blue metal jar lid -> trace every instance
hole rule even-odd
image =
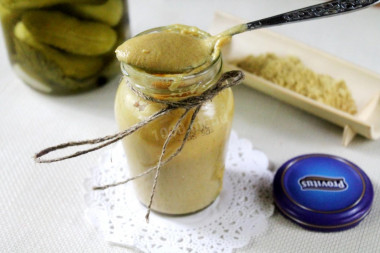
[[[277,172],[274,179],[273,190],[275,203],[281,213],[291,220],[306,228],[319,231],[335,231],[344,230],[355,226],[363,220],[370,211],[373,199],[373,188],[368,176],[359,167],[345,159],[335,156],[324,154],[307,154],[292,159],[283,164]]]

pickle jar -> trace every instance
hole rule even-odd
[[[204,103],[194,121],[187,141],[179,154],[161,167],[151,208],[156,212],[175,215],[192,213],[200,210],[211,204],[218,196],[222,188],[225,165],[225,158],[234,110],[234,103],[232,91],[229,87],[218,94],[210,101]],[[120,130],[124,130],[141,121],[148,118],[153,114],[165,108],[164,104],[148,101],[135,93],[131,87],[148,96],[162,100],[178,101],[201,93],[215,85],[222,73],[222,57],[219,56],[205,69],[197,73],[168,75],[162,74],[157,75],[144,72],[130,65],[122,63],[123,78],[116,93],[115,104],[115,116]],[[130,178],[138,175],[157,165],[165,140],[186,109],[178,108],[156,119],[122,140],[127,159]],[[154,181],[155,171],[133,181],[134,188],[138,199],[143,205],[148,206]],[[186,116],[173,136],[166,149],[166,153],[162,160],[168,159],[181,145],[195,109],[193,109]]]
[[[119,66],[114,56],[114,51],[117,45],[126,40],[129,34],[129,26],[127,6],[127,0],[0,0],[0,12],[3,31],[10,61],[15,72],[26,84],[39,91],[51,94],[71,94],[80,92],[104,85],[119,73]]]

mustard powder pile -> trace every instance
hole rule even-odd
[[[237,66],[244,70],[245,70],[281,86],[289,89],[307,97],[348,113],[353,114],[357,112],[356,106],[351,94],[344,80],[335,80],[330,75],[318,74],[309,69],[296,57],[291,56],[281,57],[271,53],[256,56],[250,55],[243,59],[237,62]]]

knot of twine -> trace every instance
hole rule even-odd
[[[217,95],[224,90],[239,84],[244,78],[244,74],[240,71],[230,71],[223,74],[214,86],[197,96],[189,97],[179,101],[174,101],[160,100],[147,95],[129,84],[132,91],[140,97],[149,101],[166,105],[166,107],[127,129],[116,134],[94,139],[69,142],[46,148],[35,154],[34,158],[37,163],[50,163],[64,160],[82,155],[102,148],[116,142],[133,133],[144,126],[158,118],[163,116],[176,109],[185,109],[185,111],[179,118],[174,127],[170,131],[164,142],[157,164],[140,174],[120,182],[101,186],[94,186],[92,190],[104,190],[108,188],[124,184],[146,175],[154,171],[156,172],[150,198],[149,204],[147,208],[146,221],[149,222],[149,217],[154,196],[161,167],[179,154],[182,150],[189,136],[193,124],[203,104],[211,100]],[[163,160],[167,146],[183,120],[193,108],[193,113],[180,147],[171,155],[167,159]],[[99,145],[64,156],[51,159],[43,159],[41,158],[51,152],[75,146],[88,145],[95,145]]]

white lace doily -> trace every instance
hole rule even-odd
[[[248,244],[252,238],[265,231],[267,227],[267,220],[273,213],[274,208],[271,195],[271,186],[273,175],[268,169],[269,165],[268,159],[264,153],[254,149],[249,141],[244,139],[239,139],[236,133],[232,131],[227,158],[223,189],[216,201],[204,210],[191,215],[183,216],[171,216],[161,215],[151,212],[149,225],[145,220],[146,208],[140,204],[136,198],[131,184],[122,185],[102,191],[92,191],[91,187],[95,185],[102,185],[117,182],[127,178],[126,167],[126,158],[123,152],[121,144],[117,144],[110,148],[102,155],[99,163],[92,171],[92,177],[86,180],[85,185],[88,190],[85,196],[87,207],[86,216],[89,220],[101,234],[105,240],[118,245],[130,247],[147,252],[187,252],[231,252]]]

